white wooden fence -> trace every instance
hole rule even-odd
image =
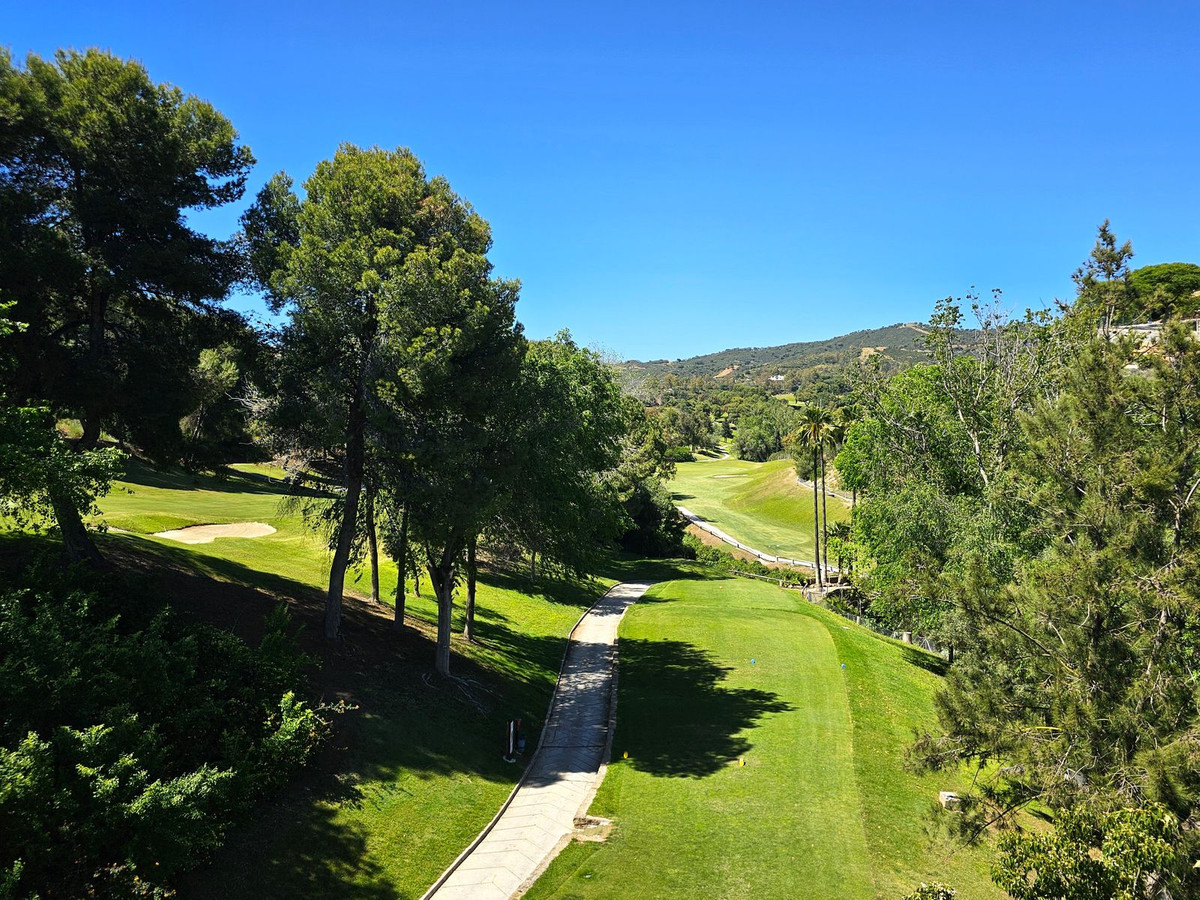
[[[771,555],[744,544],[682,506],[676,506],[680,513],[692,524],[713,535],[729,545],[748,553],[764,563],[774,563],[806,568],[815,569],[816,565],[814,561]],[[838,573],[839,569],[835,566],[826,566],[826,570],[832,573]]]

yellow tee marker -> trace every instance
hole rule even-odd
[[[745,766],[745,762],[744,758],[739,758],[738,763],[739,767],[743,767]]]
[[[629,755],[627,751],[626,750],[623,754],[623,758],[626,759],[630,758],[629,757]]]

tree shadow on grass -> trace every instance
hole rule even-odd
[[[636,581],[657,583],[666,581],[683,580],[702,580],[709,577],[696,562],[675,558],[653,559],[621,554],[609,558],[600,567],[597,573],[621,582]]]
[[[510,617],[486,605],[481,604],[477,604],[476,611],[476,617],[477,623],[481,620],[486,620],[496,622],[507,622],[511,621]]]
[[[614,753],[629,753],[629,763],[637,769],[654,775],[678,777],[703,777],[719,771],[750,749],[751,741],[743,734],[765,716],[791,711],[795,708],[772,692],[721,686],[730,669],[714,662],[709,654],[689,643],[671,640],[657,641],[622,638],[618,644],[620,681],[617,730],[614,743]]]
[[[516,677],[532,675],[542,678],[557,674],[567,642],[567,635],[542,636],[530,635],[494,620],[488,621],[476,619],[476,643],[480,646],[503,654],[505,661]]]
[[[699,563],[676,562],[679,567],[663,572],[669,576],[663,578],[659,581],[688,580],[703,580],[715,582],[727,581],[733,583],[738,581],[736,576],[704,569]],[[637,600],[638,605],[650,605],[676,602],[678,598],[665,594],[659,594],[648,592]]]
[[[950,667],[947,660],[920,649],[909,646],[901,646],[901,654],[905,662],[933,673],[940,676],[944,676]]]
[[[595,603],[605,592],[603,585],[594,578],[562,575],[548,576],[540,575],[532,584],[527,574],[517,568],[491,567],[480,572],[479,579],[480,583],[529,595],[536,595],[550,602],[579,608],[581,612]],[[618,582],[647,582],[654,583],[678,580],[695,580],[710,577],[693,562],[680,559],[652,559],[623,554],[612,554],[600,561],[595,575],[612,579]],[[461,610],[456,610],[456,627],[461,627]],[[481,602],[476,615],[483,615],[484,606]]]
[[[301,485],[290,485],[275,481],[256,473],[246,473],[231,469],[223,470],[219,473],[190,472],[182,469],[153,468],[134,459],[130,459],[120,480],[130,484],[179,491],[204,490],[218,492],[245,494],[270,494],[283,496],[333,497],[328,491]]]
[[[360,825],[334,821],[334,808],[323,804],[315,804],[304,809],[304,835],[302,840],[290,842],[286,853],[272,852],[268,846],[252,856],[253,872],[235,864],[222,866],[193,873],[180,884],[179,897],[195,899],[252,896],[260,899],[302,897],[348,900],[405,900],[405,896],[389,883],[382,868],[368,853],[366,829]],[[296,810],[278,803],[267,814],[295,815]],[[236,831],[230,835],[230,844],[242,844],[247,836]]]
[[[541,597],[549,602],[579,607],[589,607],[603,591],[600,585],[592,579],[540,574],[532,583],[527,574],[514,569],[493,566],[479,572],[479,583],[493,587]]]

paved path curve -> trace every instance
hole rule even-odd
[[[677,509],[686,520],[723,541],[754,556],[762,562],[786,564],[796,567],[803,567],[815,569],[816,565],[814,561],[771,555],[744,544],[740,542],[700,516],[693,513],[685,507],[677,505]],[[822,570],[836,574],[840,572],[837,566],[825,565]]]
[[[421,900],[506,900],[529,885],[566,843],[575,827],[575,817],[585,815],[603,776],[601,772],[609,751],[617,629],[626,609],[646,591],[650,583],[625,583],[615,586],[585,613],[573,630],[539,745],[527,771],[496,818],[425,894]]]

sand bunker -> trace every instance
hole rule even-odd
[[[275,533],[276,529],[264,523],[252,522],[192,526],[181,529],[159,532],[154,535],[187,544],[196,544],[209,543],[218,537],[257,538]]]

